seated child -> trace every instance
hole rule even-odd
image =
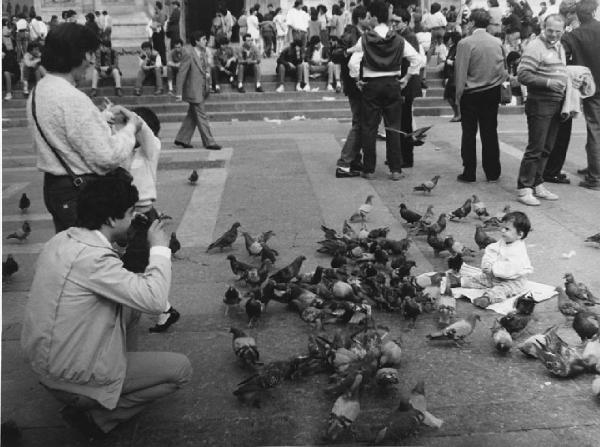
[[[41,64],[41,48],[39,42],[30,42],[27,46],[27,51],[24,55],[23,60],[22,78],[23,82],[23,93],[28,96],[29,90],[29,86],[32,84],[36,84],[47,72]]]
[[[124,266],[127,270],[137,273],[144,273],[149,261],[150,248],[147,237],[148,230],[153,221],[160,218],[159,214],[153,206],[157,196],[156,184],[157,169],[161,147],[161,143],[158,134],[160,130],[160,121],[154,112],[145,106],[132,109],[144,122],[141,129],[136,135],[136,147],[131,164],[128,168],[133,178],[133,184],[138,190],[139,198],[134,207],[135,216],[128,231],[128,238],[126,250],[122,258]],[[177,321],[181,315],[171,306],[166,312],[160,314],[158,323],[149,330],[152,332],[162,332]]]
[[[481,264],[481,274],[474,276],[464,276],[460,278],[460,287],[486,289],[484,295],[472,301],[476,306],[485,308],[491,304],[501,302],[509,298],[514,297],[526,292],[527,276],[533,271],[524,241],[530,231],[531,225],[527,215],[519,211],[506,214],[502,219],[501,236],[500,240],[487,246]]]

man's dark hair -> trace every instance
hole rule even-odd
[[[310,47],[313,47],[317,45],[321,42],[321,40],[319,36],[314,35],[314,36],[311,37],[308,43],[309,48]]]
[[[201,40],[201,38],[206,36],[206,34],[205,32],[201,30],[197,30],[197,31],[192,32],[190,38],[190,44],[195,47],[197,43],[197,42]]]
[[[80,66],[85,59],[87,52],[95,52],[99,46],[99,38],[92,30],[85,26],[75,23],[62,23],[52,29],[47,35],[44,46],[42,50],[41,63],[49,72],[64,73],[68,73],[73,69]]]
[[[443,39],[444,44],[447,44],[449,40],[453,41],[455,45],[461,40],[462,36],[463,35],[459,32],[455,31],[445,33]]]
[[[409,11],[408,10],[404,8],[403,8],[398,7],[394,8],[394,15],[398,17],[402,20],[403,23],[410,23],[411,19],[411,15]]]
[[[522,233],[521,239],[525,239],[530,231],[531,229],[531,224],[529,219],[525,213],[518,211],[513,211],[515,212],[510,212],[504,215],[501,222],[505,223],[512,222],[513,226],[518,232]]]
[[[295,0],[294,4],[294,8],[297,8],[298,6],[302,6],[303,2],[302,0]]]
[[[365,19],[366,17],[367,11],[365,7],[361,5],[357,6],[356,6],[352,12],[352,24],[357,25],[359,21]]]
[[[475,28],[487,28],[490,22],[491,17],[489,13],[485,9],[477,8],[472,10],[469,20],[473,22]]]
[[[180,44],[183,45],[183,41],[181,39],[177,38],[175,39],[173,39],[171,43],[172,43],[173,46],[178,45],[176,44]]]
[[[108,223],[108,218],[120,219],[124,217],[127,210],[133,206],[139,199],[138,190],[132,183],[131,177],[126,171],[119,168],[115,174],[100,177],[84,185],[77,200],[77,219],[76,226],[86,228],[90,230],[96,230],[100,229],[102,225]]]
[[[431,4],[430,11],[431,14],[434,14],[441,10],[441,6],[439,3],[435,2]]]
[[[39,42],[29,42],[26,48],[26,52],[30,53],[35,49],[41,49],[41,46]]]
[[[160,121],[158,117],[154,111],[147,107],[137,107],[131,110],[138,115],[148,126],[152,131],[155,136],[158,136],[160,129]]]
[[[594,20],[594,16],[595,12],[598,7],[598,0],[582,0],[577,3],[576,8],[576,12],[578,19],[581,23],[588,23]]]
[[[300,39],[294,39],[290,44],[291,47],[302,47],[302,40]]]
[[[499,3],[498,0],[488,0],[489,6],[492,7],[499,7]]]
[[[157,9],[162,10],[163,7],[162,2],[158,1],[157,2],[156,0],[155,5],[157,8]]]
[[[242,40],[244,41],[248,38],[252,38],[252,35],[248,33],[246,33],[245,35],[244,33]]]
[[[103,10],[102,13],[104,15],[108,15],[108,14],[107,10]]]
[[[172,1],[171,4],[172,6],[176,6],[180,7],[180,2],[176,0],[174,1]]]
[[[141,45],[141,49],[143,50],[147,48],[153,49],[152,48],[152,44],[150,42],[146,41],[144,41]]]
[[[378,23],[387,23],[389,16],[389,8],[385,2],[381,0],[375,0],[369,5],[368,10],[372,16],[377,18]]]

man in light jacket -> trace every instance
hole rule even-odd
[[[126,241],[138,193],[129,176],[123,175],[107,175],[84,185],[77,204],[78,225],[56,234],[45,246],[38,259],[24,318],[21,342],[30,365],[39,380],[57,399],[67,405],[60,412],[65,421],[91,438],[101,438],[108,432],[140,412],[151,402],[174,392],[190,380],[192,371],[190,361],[185,355],[171,352],[135,352],[134,329],[141,312],[159,314],[167,310],[171,276],[171,253],[168,247],[169,240],[159,219],[153,223],[148,232],[150,248],[149,263],[143,275],[127,271],[111,243]]]

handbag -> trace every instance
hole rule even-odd
[[[73,186],[77,189],[81,188],[86,182],[94,178],[101,177],[97,174],[86,174],[78,175],[68,166],[55,147],[51,145],[41,128],[37,119],[36,110],[36,103],[35,99],[36,95],[36,88],[35,86],[31,93],[32,97],[31,110],[37,128],[41,136],[47,145],[52,151],[71,179]],[[110,171],[105,176],[112,176],[123,179],[132,183],[133,178],[127,170],[121,167],[118,167]]]
[[[512,90],[509,79],[503,81],[500,87],[500,103],[504,105],[512,103]],[[508,73],[508,69],[504,49],[502,46],[502,51],[504,66],[505,69]]]

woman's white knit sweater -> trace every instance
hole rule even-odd
[[[37,166],[41,171],[55,175],[67,175],[66,171],[39,133],[31,112],[31,98],[35,93],[36,105],[36,114],[40,127],[51,145],[55,148],[66,163],[77,175],[93,173],[103,175],[121,165],[126,165],[131,159],[135,141],[135,125],[129,123],[113,135],[105,118],[88,96],[61,77],[47,74],[38,84],[28,101],[27,114],[31,130],[33,134],[38,158]]]

